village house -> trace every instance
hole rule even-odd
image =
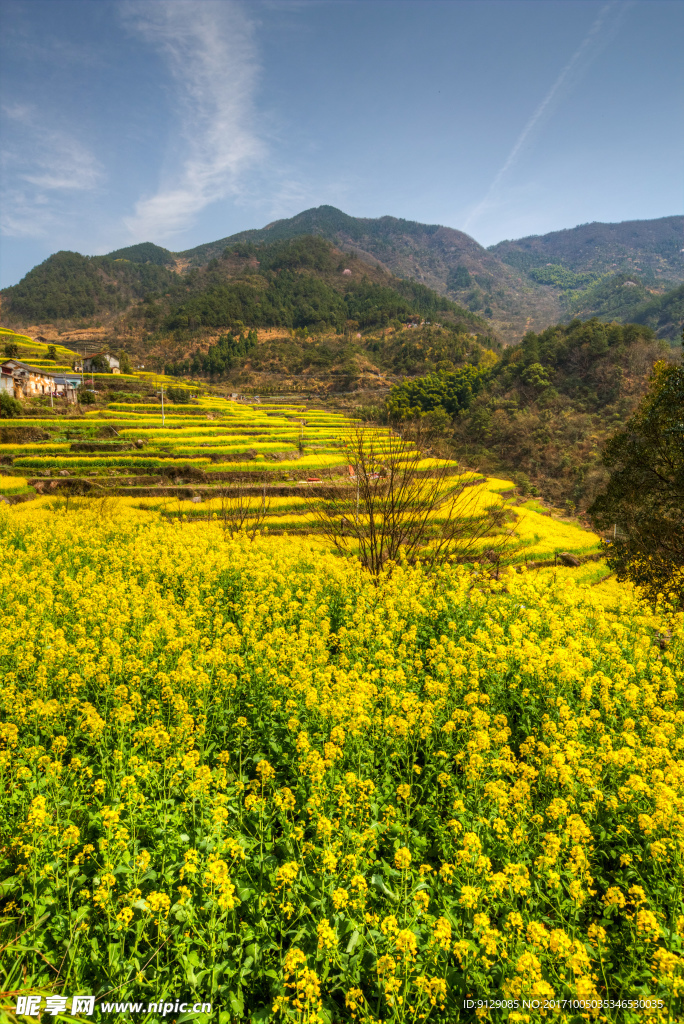
[[[120,374],[120,363],[118,358],[108,353],[102,352],[98,352],[87,355],[84,355],[82,362],[84,372],[110,372],[116,374]]]
[[[25,398],[51,394],[60,397],[66,397],[70,401],[75,401],[75,391],[79,381],[78,377],[67,377],[63,374],[56,374],[50,371],[32,366],[15,359],[7,359],[0,366],[0,377],[2,390],[12,394],[16,398]]]

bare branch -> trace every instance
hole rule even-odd
[[[459,472],[458,464],[439,458],[424,458],[431,453],[433,440],[430,430],[420,423],[409,425],[402,434],[358,424],[350,433],[344,449],[349,465],[349,478],[335,481],[331,475],[329,484],[310,497],[310,508],[323,533],[340,553],[357,555],[364,566],[376,577],[389,564],[405,559],[434,566],[447,560],[473,561],[481,555],[485,537],[493,537],[486,558],[499,570],[507,540],[500,535],[507,517],[505,505],[497,504],[483,505],[482,489],[474,486],[483,480],[476,471]]]
[[[252,542],[265,523],[270,507],[270,498],[264,485],[262,496],[249,495],[246,488],[239,483],[231,487],[227,486],[218,489],[217,493],[220,503],[217,513],[217,518],[225,533],[231,535],[244,532]]]

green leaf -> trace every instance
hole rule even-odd
[[[241,1018],[244,1012],[244,1003],[242,990],[239,985],[235,993],[230,992],[229,997],[230,1003],[234,1013],[235,1013]]]

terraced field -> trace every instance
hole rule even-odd
[[[356,422],[341,414],[296,403],[265,404],[231,400],[188,386],[191,402],[160,402],[161,388],[177,382],[140,371],[131,377],[133,391],[146,395],[146,401],[118,400],[116,394],[101,391],[97,408],[49,409],[32,406],[24,417],[0,421],[0,495],[13,502],[34,498],[41,505],[82,497],[115,497],[123,504],[166,518],[202,521],[225,518],[226,503],[239,497],[248,519],[260,518],[260,526],[273,534],[313,535],[320,531],[310,505],[321,481],[342,488],[354,487],[350,455],[345,449]],[[598,538],[572,523],[551,518],[537,502],[512,507],[513,483],[489,478],[467,496],[470,513],[486,505],[499,504],[505,508],[507,523],[501,534],[483,538],[480,549],[505,541],[508,561],[552,560],[559,551],[587,557],[598,551]],[[33,364],[56,365],[45,358],[48,346],[14,335],[21,357]],[[447,486],[458,482],[459,464],[425,458],[414,469],[429,481],[438,467],[447,469]],[[379,454],[386,445],[384,429],[366,432]],[[104,385],[119,385],[124,376],[101,374],[87,379],[107,378]],[[432,527],[439,532],[441,512],[432,515]],[[68,350],[58,349],[57,356],[66,362]],[[102,394],[113,399],[103,403]]]

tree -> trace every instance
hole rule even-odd
[[[482,391],[488,378],[488,371],[472,365],[467,365],[455,371],[440,371],[393,386],[385,403],[388,416],[392,421],[411,420],[427,412],[441,408],[451,417],[469,406],[473,398]]]
[[[454,476],[454,464],[442,459],[423,459],[423,452],[430,447],[433,437],[422,421],[404,428],[403,437],[368,426],[357,426],[349,435],[344,450],[353,477],[341,483],[321,487],[310,495],[310,507],[323,532],[341,554],[356,554],[366,569],[376,577],[389,564],[404,558],[435,566],[448,559],[463,562],[486,560],[499,567],[505,545],[501,532],[507,517],[505,506],[501,504],[482,506],[480,490],[474,486],[481,479],[477,473],[469,471]],[[489,535],[494,539],[488,544],[484,541]]]
[[[47,359],[57,362],[58,360],[56,346],[50,344],[47,349]]]
[[[129,356],[127,352],[122,349],[119,353],[119,366],[121,374],[130,374],[133,372]]]
[[[604,494],[599,495],[590,508],[589,514],[596,527],[611,536],[606,543],[607,561],[619,580],[628,580],[642,587],[649,600],[655,601],[660,594],[684,600],[684,367],[660,362],[655,367],[648,392],[636,413],[621,430],[609,440],[602,461],[613,471]]]
[[[19,353],[19,348],[17,343],[13,342],[7,342],[4,347],[4,351],[7,358],[17,358]]]
[[[218,489],[217,494],[220,504],[216,514],[224,533],[232,536],[242,532],[252,542],[263,525],[270,509],[270,499],[267,495],[264,487],[262,496],[251,496],[247,493],[247,489],[238,483],[231,487],[223,487]]]
[[[191,392],[187,388],[179,387],[167,387],[167,394],[170,401],[175,404],[186,404],[190,403]]]
[[[3,390],[0,394],[0,418],[12,418],[22,416],[22,408],[21,403],[4,391]]]
[[[467,267],[461,264],[448,272],[447,279],[447,288],[454,290],[469,288],[472,283],[472,279]]]
[[[84,385],[80,385],[77,389],[76,395],[79,404],[95,404],[96,400],[96,394],[91,390],[87,389]]]
[[[91,372],[98,373],[104,373],[109,372],[110,368],[109,364],[104,355],[96,354],[91,359],[90,365],[91,367]]]

